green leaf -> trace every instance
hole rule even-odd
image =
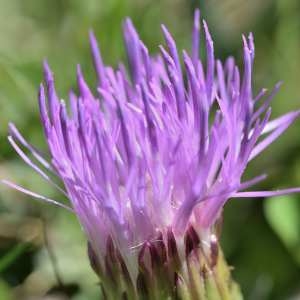
[[[12,293],[10,288],[9,287],[4,281],[0,280],[0,299],[11,300],[13,299]]]
[[[283,196],[271,198],[265,201],[264,208],[265,214],[268,221],[271,227],[291,253],[292,253],[299,262],[300,264],[300,211],[299,200],[296,195],[287,195]]]
[[[28,244],[22,243],[22,244],[20,243],[13,247],[13,249],[11,250],[5,255],[0,259],[0,273],[2,272],[12,264],[28,247]],[[2,299],[1,296],[0,299]]]

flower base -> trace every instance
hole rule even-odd
[[[170,300],[174,299],[179,300],[239,300],[243,299],[238,285],[232,280],[231,273],[231,269],[227,264],[217,241],[213,235],[209,243],[202,241],[194,228],[191,225],[183,238],[176,238],[172,231],[170,230],[164,234],[160,233],[155,240],[145,242],[142,247],[138,252],[137,259],[138,268],[137,272],[131,272],[130,268],[127,264],[128,257],[123,257],[120,252],[111,239],[107,240],[107,252],[101,267],[97,261],[91,247],[89,247],[89,254],[91,263],[93,268],[99,276],[103,299],[110,300],[124,299],[133,300]],[[133,278],[132,273],[136,273]]]

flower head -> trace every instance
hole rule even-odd
[[[55,90],[53,75],[47,64],[44,64],[45,85],[41,84],[39,94],[40,115],[52,162],[46,162],[39,152],[26,142],[14,126],[10,125],[10,142],[25,161],[46,179],[51,180],[41,166],[58,176],[64,184],[64,190],[87,235],[92,250],[96,257],[95,263],[105,264],[108,249],[114,244],[128,265],[132,277],[137,275],[138,252],[133,249],[156,239],[172,241],[173,233],[177,236],[182,236],[192,228],[201,233],[209,233],[222,213],[223,206],[231,197],[259,197],[299,191],[295,189],[272,192],[247,192],[243,191],[266,177],[263,175],[242,183],[242,176],[247,164],[284,132],[300,113],[292,112],[271,121],[269,104],[279,88],[279,83],[269,95],[264,88],[256,97],[252,93],[252,73],[255,49],[252,35],[243,38],[243,72],[239,70],[233,58],[229,57],[224,63],[215,59],[213,42],[206,23],[203,22],[206,63],[199,58],[200,40],[200,15],[196,10],[193,30],[191,55],[184,51],[181,59],[174,40],[166,27],[162,26],[166,46],[160,46],[160,55],[151,57],[128,18],[124,23],[123,30],[129,65],[129,73],[122,64],[116,70],[103,64],[94,34],[90,32],[90,45],[98,82],[96,89],[93,93],[85,81],[80,67],[77,68],[78,95],[71,91],[68,103],[60,100]],[[27,157],[18,144],[29,149],[41,167]],[[42,197],[15,185],[19,189],[36,197]]]

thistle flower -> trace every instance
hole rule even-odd
[[[160,55],[151,57],[129,19],[125,20],[123,30],[129,65],[129,75],[122,64],[115,70],[103,63],[94,34],[90,32],[90,45],[98,82],[95,93],[91,91],[84,79],[80,65],[77,69],[78,95],[71,91],[68,104],[59,98],[55,90],[53,76],[48,64],[44,64],[45,87],[41,84],[38,97],[41,119],[51,158],[49,163],[38,150],[27,142],[13,124],[9,125],[10,132],[9,141],[24,161],[43,177],[62,191],[70,199],[71,207],[37,194],[8,181],[3,182],[30,195],[69,209],[76,214],[87,235],[89,254],[92,266],[100,278],[104,296],[108,299],[210,299],[239,299],[239,293],[231,278],[218,245],[216,227],[221,217],[224,205],[230,198],[249,197],[263,197],[298,192],[299,188],[276,191],[244,191],[265,178],[263,174],[248,181],[241,181],[246,165],[282,134],[299,115],[299,111],[291,112],[271,121],[270,103],[279,88],[279,84],[268,94],[264,88],[254,97],[252,89],[252,73],[255,50],[252,33],[248,38],[243,36],[243,73],[230,56],[224,63],[215,59],[213,42],[207,26],[203,20],[206,55],[206,63],[199,58],[200,42],[200,13],[195,11],[191,55],[184,51],[181,59],[174,40],[166,27],[162,26],[166,47],[160,46]],[[65,188],[59,187],[52,181],[50,173],[60,178]],[[29,150],[35,160],[31,160],[20,147]]]

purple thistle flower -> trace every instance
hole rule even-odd
[[[223,207],[229,198],[250,197],[264,197],[299,192],[300,188],[272,191],[244,191],[265,178],[265,174],[242,183],[242,176],[247,164],[282,134],[299,115],[299,111],[288,113],[270,122],[271,111],[269,105],[279,88],[279,83],[269,95],[264,88],[257,96],[253,96],[252,85],[252,73],[255,49],[252,34],[243,38],[244,67],[242,74],[231,56],[224,63],[215,59],[213,42],[207,26],[203,21],[206,56],[206,64],[199,57],[200,13],[196,10],[193,30],[191,55],[183,51],[183,66],[174,40],[166,27],[161,26],[167,47],[160,46],[160,54],[154,57],[150,56],[129,19],[125,20],[123,30],[129,65],[129,75],[123,66],[115,70],[103,63],[94,34],[90,33],[91,51],[98,81],[96,94],[90,90],[78,65],[77,72],[78,95],[71,91],[68,105],[56,95],[52,73],[46,62],[44,66],[45,87],[41,84],[39,94],[39,104],[41,120],[51,156],[51,162],[47,162],[36,148],[26,142],[13,124],[9,126],[10,132],[9,141],[24,161],[43,177],[67,195],[74,211],[86,232],[94,258],[93,264],[108,268],[107,251],[115,245],[126,263],[131,278],[137,278],[140,253],[135,250],[158,238],[168,244],[168,257],[172,251],[172,238],[187,235],[194,238],[190,225],[205,239],[214,238],[214,226],[221,215]],[[60,203],[29,191],[8,181],[3,182],[29,195],[66,207]],[[50,179],[49,172],[59,177],[65,186],[63,190]],[[30,151],[36,161],[31,160],[22,150],[21,146]]]

